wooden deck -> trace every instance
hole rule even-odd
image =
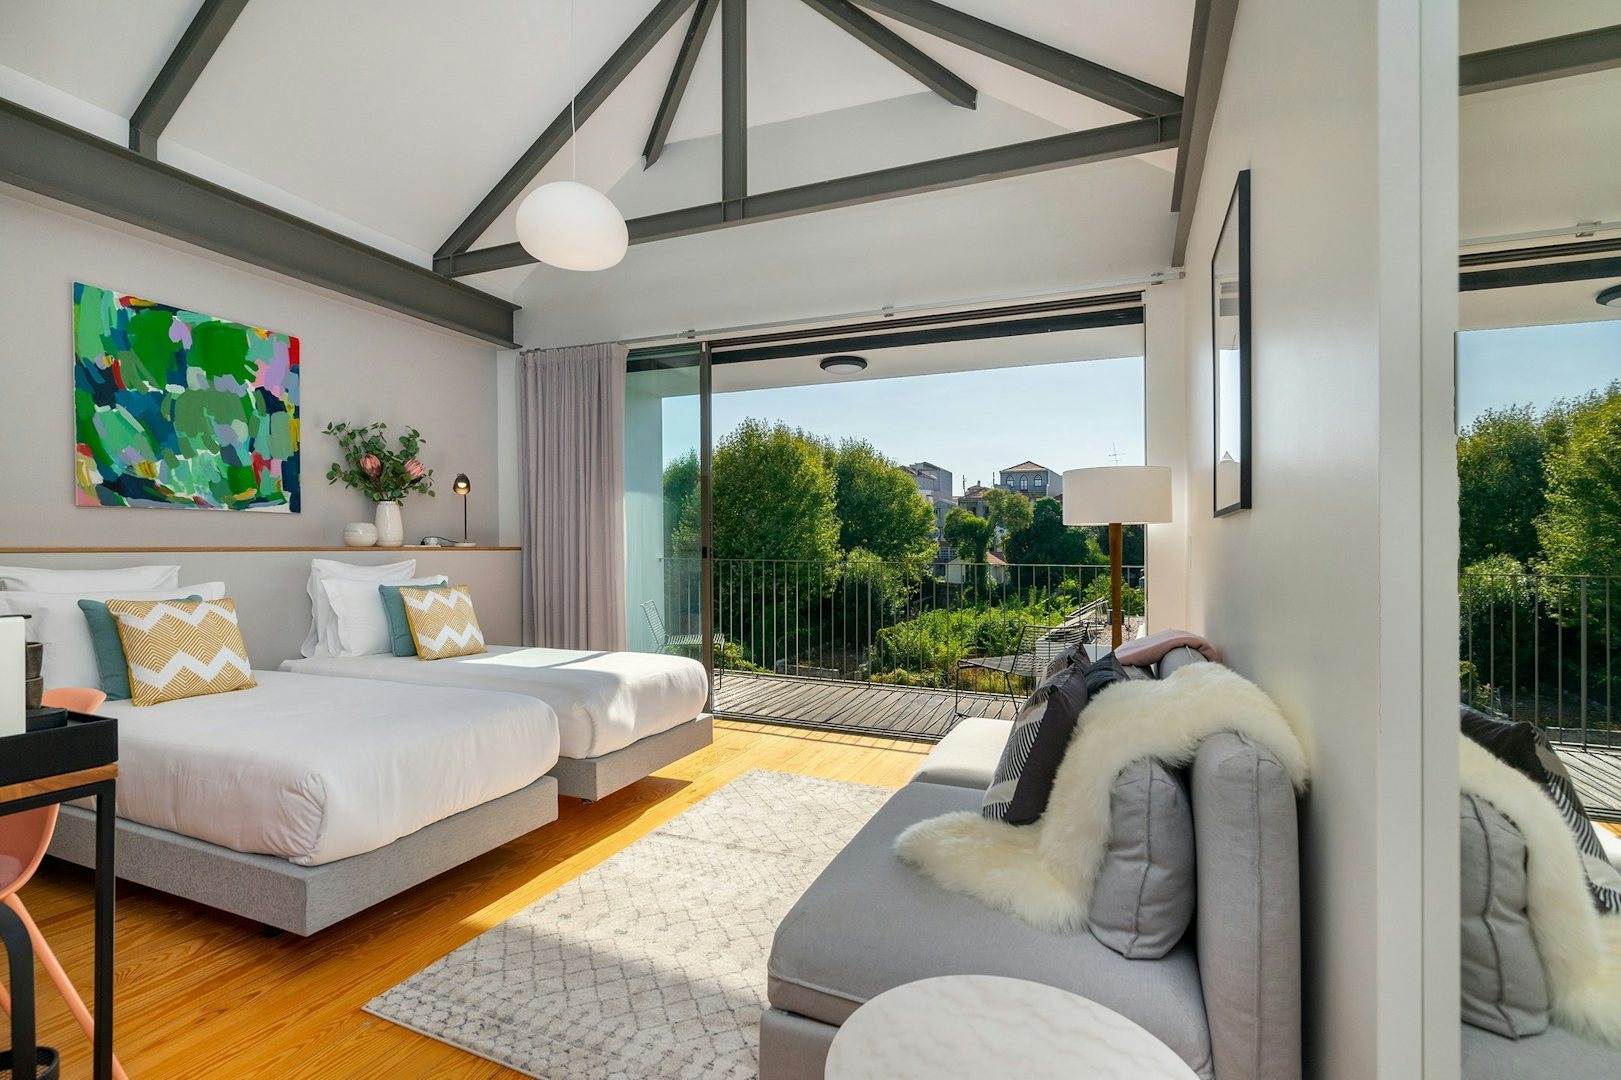
[[[826,729],[925,739],[939,739],[955,725],[958,707],[966,715],[1012,718],[1020,702],[1008,696],[965,692],[955,703],[952,691],[816,678],[728,672],[716,682],[715,714],[731,718],[759,720]]]
[[[1566,765],[1584,806],[1592,817],[1621,822],[1621,749],[1588,749],[1555,743],[1555,747],[1560,758]]]

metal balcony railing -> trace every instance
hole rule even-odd
[[[1096,565],[1022,564],[882,560],[858,555],[832,562],[773,559],[714,559],[714,616],[717,710],[725,713],[729,691],[752,679],[748,713],[847,729],[944,733],[931,717],[953,718],[952,693],[966,690],[972,705],[1006,697],[1005,677],[966,666],[959,677],[959,660],[1014,654],[1028,626],[1058,626],[1108,593],[1109,567]],[[699,642],[701,579],[698,559],[665,559],[666,620],[672,638],[684,634]],[[1141,566],[1126,567],[1125,614],[1140,614],[1144,584]],[[783,681],[775,699],[761,689],[760,680]],[[785,680],[816,681],[827,685],[817,693]],[[858,708],[851,694],[872,689]]]
[[[1587,749],[1621,747],[1615,707],[1616,678],[1621,675],[1616,653],[1621,581],[1609,576],[1589,576],[1464,572],[1460,577],[1460,674],[1464,702],[1509,719],[1532,721],[1556,743]]]

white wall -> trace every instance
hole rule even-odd
[[[1419,92],[1422,65],[1455,66],[1455,51],[1420,23],[1421,1],[1246,0],[1240,5],[1187,258],[1189,617],[1306,727],[1316,775],[1302,815],[1308,1077],[1421,1076],[1426,1007],[1443,1004],[1429,1022],[1439,1038],[1456,1043],[1456,951],[1451,952],[1451,1021],[1444,1015],[1446,988],[1425,997],[1425,906],[1456,915],[1456,861],[1451,866],[1452,891],[1423,892],[1424,768],[1421,717],[1420,443],[1438,413],[1420,411],[1421,267],[1438,234],[1420,229],[1423,214],[1456,222],[1456,195],[1422,186],[1421,137],[1446,140],[1446,126],[1421,132],[1419,118],[1455,108],[1455,90],[1443,80]],[[1254,244],[1253,511],[1217,520],[1212,515],[1209,261],[1237,172],[1253,169]],[[1455,240],[1442,233],[1439,257],[1455,260]],[[1436,794],[1455,814],[1456,787]],[[1437,659],[1455,679],[1455,661]]]
[[[496,539],[498,485],[494,347],[258,269],[9,188],[0,187],[0,355],[7,376],[0,397],[0,546],[339,545],[344,522],[370,519],[373,507],[360,495],[323,479],[337,445],[320,431],[330,420],[387,421],[394,432],[413,425],[426,436],[425,457],[443,491],[437,498],[412,497],[404,507],[408,540],[430,533],[461,537],[462,501],[448,491],[454,474],[466,471],[475,485],[469,506],[472,538],[489,544]],[[207,512],[175,509],[85,508],[75,507],[72,391],[71,286],[77,280],[284,332],[301,338],[303,497],[301,514]]]

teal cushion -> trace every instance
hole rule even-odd
[[[107,610],[105,602],[81,599],[77,603],[88,622],[100,677],[101,688],[109,700],[127,700],[131,698],[128,664],[118,631],[116,618]],[[170,599],[196,602],[202,599],[198,594]]]
[[[397,657],[414,657],[418,655],[408,619],[400,593],[401,585],[380,585],[379,589],[387,618],[390,634],[393,655]],[[407,587],[420,588],[424,586],[416,585]]]

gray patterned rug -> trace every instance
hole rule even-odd
[[[786,911],[831,859],[892,793],[884,788],[754,770],[578,878],[368,1003],[370,1013],[543,1080],[645,1080],[656,1077],[749,1080],[757,1075],[758,1021],[765,1005],[766,961],[775,928]]]

